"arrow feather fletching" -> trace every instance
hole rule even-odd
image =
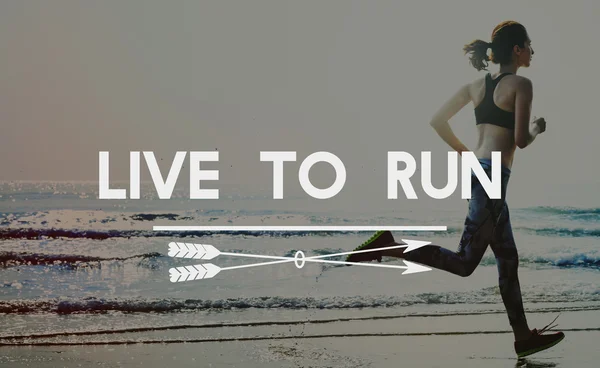
[[[222,270],[219,267],[213,264],[207,263],[209,264],[201,264],[189,266],[183,266],[169,269],[171,283],[172,282],[180,282],[196,280],[212,278]]]
[[[169,249],[168,254],[170,257],[181,258],[187,258],[208,260],[212,259],[216,257],[220,254],[219,250],[213,246],[209,244],[198,244],[190,243],[174,242],[170,242],[169,245]]]

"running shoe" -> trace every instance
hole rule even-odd
[[[372,249],[382,248],[387,246],[391,246],[397,244],[394,239],[392,233],[389,231],[377,231],[374,235],[358,247],[352,251],[362,251]],[[375,260],[381,263],[383,251],[374,251],[372,252],[365,252],[349,254],[346,259],[347,262],[367,262]]]
[[[559,317],[557,316],[551,323],[538,331],[537,329],[533,329],[530,339],[518,341],[514,343],[515,350],[519,358],[521,358],[538,352],[549,348],[557,344],[564,339],[565,336],[563,332],[557,332],[550,334],[544,334],[544,333],[557,325],[549,326]]]

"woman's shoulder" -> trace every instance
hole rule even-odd
[[[503,92],[501,93],[506,93],[513,94],[518,92],[516,91],[522,91],[530,94],[532,90],[532,83],[530,79],[525,77],[513,74],[508,74],[503,77],[499,84],[500,87]],[[500,75],[498,74],[486,73],[486,74],[468,83],[462,87],[467,90],[473,102],[477,105],[484,97],[486,89],[486,80],[491,79],[495,79]]]
[[[485,81],[490,73],[486,73],[486,74],[477,78],[473,80],[472,80],[470,84],[474,86],[481,85],[485,83]]]
[[[530,84],[532,83],[530,79],[526,77],[514,74],[508,74],[504,76],[503,80],[510,81],[511,83],[522,84]],[[484,85],[487,79],[496,79],[501,73],[496,73],[494,74],[490,73],[486,73],[485,75],[477,78],[471,81],[469,85],[477,87]]]
[[[514,74],[509,74],[505,76],[504,80],[516,86],[517,87],[524,87],[531,86],[532,82],[529,78],[522,76]]]
[[[508,84],[509,89],[514,93],[524,93],[528,95],[532,94],[533,90],[533,86],[532,82],[529,78],[513,74],[508,75],[503,79],[506,79],[506,84]]]
[[[498,89],[504,93],[515,93],[518,91],[522,91],[529,92],[533,90],[532,82],[529,78],[522,76],[514,74],[505,74],[502,78],[497,84],[496,90]],[[486,74],[486,77],[478,79],[479,81],[484,80],[489,75],[493,80],[497,80],[501,76],[500,72],[495,74]],[[481,84],[482,87],[484,82],[477,82]]]
[[[485,90],[485,81],[487,77],[487,72],[486,75],[473,80],[469,83],[467,85],[471,96],[476,96],[480,95],[483,90]]]

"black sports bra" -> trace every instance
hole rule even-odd
[[[485,94],[483,99],[479,105],[475,109],[476,125],[483,124],[492,124],[510,129],[514,129],[515,125],[515,113],[504,110],[500,108],[494,103],[493,98],[494,91],[501,78],[512,73],[504,73],[498,76],[495,80],[491,78],[491,74],[489,72],[485,78]]]

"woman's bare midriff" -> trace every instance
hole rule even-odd
[[[490,124],[477,124],[478,134],[478,138],[476,147],[473,151],[478,158],[486,158],[491,159],[491,151],[502,151],[502,165],[503,165],[510,169],[511,168],[516,148],[514,137],[514,131],[506,128]]]

